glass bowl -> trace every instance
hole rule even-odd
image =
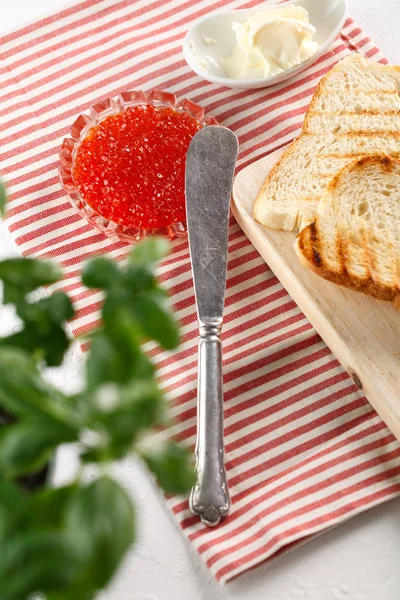
[[[124,112],[129,106],[144,105],[152,105],[158,107],[169,107],[179,112],[185,113],[197,120],[201,127],[218,124],[217,120],[211,116],[206,116],[203,108],[187,99],[178,102],[176,96],[172,93],[159,90],[154,90],[147,94],[142,91],[134,91],[122,92],[117,98],[109,98],[90,107],[89,114],[81,114],[73,124],[70,130],[70,137],[64,138],[60,151],[60,160],[59,175],[62,188],[67,192],[73,204],[77,209],[80,215],[91,224],[102,231],[109,237],[114,237],[130,243],[137,242],[149,235],[162,235],[171,238],[183,238],[187,236],[186,222],[173,223],[167,227],[159,229],[143,229],[136,227],[128,227],[105,218],[90,206],[81,196],[74,182],[72,174],[76,152],[80,143],[86,136],[89,130],[110,115]]]

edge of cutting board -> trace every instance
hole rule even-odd
[[[400,440],[400,314],[391,303],[377,300],[357,292],[351,291],[324,280],[299,263],[293,247],[295,233],[269,230],[255,222],[252,213],[254,201],[266,176],[284,150],[280,149],[246,167],[239,172],[234,181],[232,211],[241,228],[312,324],[394,434]]]

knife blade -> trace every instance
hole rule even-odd
[[[238,140],[233,132],[221,126],[210,126],[199,131],[192,140],[188,151],[186,165],[186,203],[189,244],[199,325],[197,417],[196,468],[197,480],[190,497],[190,508],[207,526],[215,526],[228,513],[230,504],[224,461],[223,426],[223,396],[221,331],[223,316],[228,250],[228,226],[231,192],[238,151]]]

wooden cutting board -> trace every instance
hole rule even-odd
[[[295,233],[269,230],[255,222],[252,215],[253,203],[266,176],[281,154],[282,149],[242,169],[236,177],[233,188],[233,212],[242,229],[321,336],[395,435],[400,440],[400,314],[391,303],[378,300],[346,289],[324,280],[301,265],[293,248]]]

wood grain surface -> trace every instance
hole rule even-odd
[[[267,174],[282,153],[281,149],[248,166],[237,175],[234,183],[232,210],[239,224],[258,251],[350,375],[395,435],[400,440],[400,314],[391,303],[378,300],[338,286],[324,280],[301,265],[294,250],[295,233],[269,230],[254,221],[252,213],[254,200]]]

